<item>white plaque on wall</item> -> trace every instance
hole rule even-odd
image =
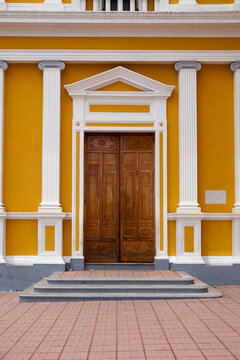
[[[206,190],[205,193],[205,204],[226,204],[226,191],[224,190]]]

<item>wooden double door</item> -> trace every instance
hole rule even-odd
[[[84,250],[86,262],[104,263],[111,262],[153,262],[155,251],[154,194],[154,134],[94,134],[90,133],[85,135],[85,169],[84,240]]]

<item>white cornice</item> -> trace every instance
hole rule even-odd
[[[198,61],[201,63],[210,63],[229,64],[235,61],[240,61],[240,50],[160,50],[74,50],[58,49],[54,50],[38,49],[33,50],[27,49],[0,49],[0,59],[10,63],[37,63],[44,60],[60,60],[66,63],[171,63],[173,64],[179,61]]]
[[[104,37],[170,37],[174,36],[179,37],[240,37],[240,7],[231,5],[218,7],[210,6],[198,6],[195,11],[184,8],[169,7],[169,11],[159,12],[99,12],[87,11],[85,12],[73,11],[69,3],[64,5],[64,11],[47,11],[46,5],[42,4],[14,4],[9,3],[7,6],[7,11],[0,11],[0,36],[51,36]]]

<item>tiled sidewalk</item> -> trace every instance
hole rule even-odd
[[[167,359],[206,359],[217,360],[240,359],[240,286],[223,286],[219,288],[225,297],[219,299],[191,300],[121,301],[63,303],[19,303],[18,293],[2,293],[0,297],[0,358],[21,360],[34,359],[101,360],[117,359],[121,360],[136,359]]]

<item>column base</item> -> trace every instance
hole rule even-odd
[[[6,260],[4,256],[1,256],[0,259],[0,263],[1,263],[5,264],[6,262]]]
[[[232,213],[239,213],[240,215],[240,204],[236,204],[233,206]]]
[[[38,212],[45,213],[61,213],[62,211],[62,207],[58,205],[54,206],[55,205],[42,205],[38,207]]]
[[[60,264],[65,265],[65,261],[64,261],[63,257],[59,256],[55,256],[43,255],[42,256],[40,255],[35,259],[34,264]]]
[[[177,213],[201,213],[201,207],[197,206],[199,205],[193,206],[178,205],[177,209],[176,210]]]
[[[5,206],[2,204],[0,204],[0,213],[4,213],[6,210],[5,211]]]
[[[84,257],[71,257],[70,260],[70,268],[73,270],[84,270],[85,264]]]
[[[176,256],[173,263],[176,264],[206,264],[204,260],[201,256],[197,256],[188,255],[184,256]]]

